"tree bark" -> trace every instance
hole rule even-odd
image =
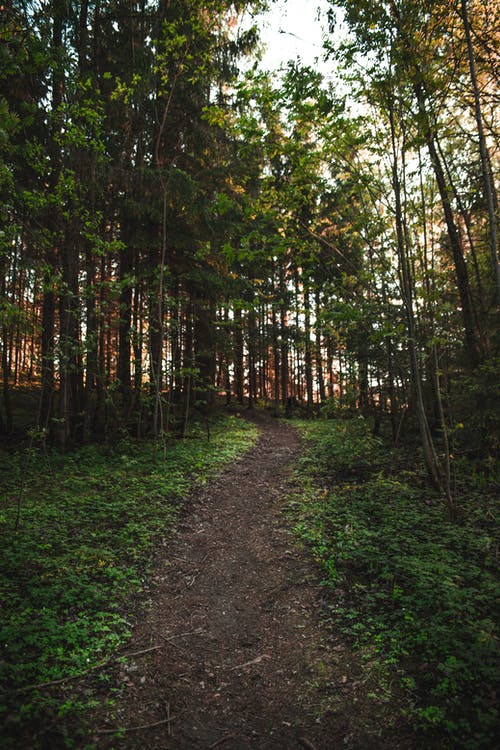
[[[315,351],[316,369],[318,388],[320,403],[325,403],[326,397],[325,380],[323,366],[323,361],[322,340],[323,334],[321,322],[321,310],[320,291],[316,286],[315,295],[315,306],[316,328],[316,342]]]
[[[56,208],[47,217],[47,223],[53,236],[52,245],[45,253],[46,268],[43,281],[44,293],[42,313],[41,358],[42,363],[40,413],[39,423],[41,428],[46,428],[52,431],[52,419],[54,407],[55,367],[55,335],[56,289],[58,274],[59,241],[61,230],[60,209]],[[61,155],[56,141],[61,132],[60,111],[63,96],[64,78],[61,67],[62,38],[65,3],[60,0],[54,0],[52,4],[52,48],[53,62],[51,112],[52,118],[50,138],[50,162],[49,191],[53,194],[60,178],[62,167]]]
[[[304,362],[304,367],[306,386],[307,408],[309,413],[312,410],[314,401],[313,384],[313,359],[312,352],[311,329],[311,313],[310,294],[308,284],[306,284],[303,292],[304,296],[304,333],[305,339]]]
[[[440,197],[455,269],[455,273],[461,306],[461,311],[464,328],[467,357],[469,366],[472,370],[481,362],[481,356],[477,342],[474,321],[473,307],[467,268],[459,232],[454,219],[450,193],[445,174],[438,152],[438,136],[432,122],[431,114],[428,110],[424,75],[416,52],[410,39],[404,29],[400,12],[394,0],[391,0],[391,12],[405,55],[403,61],[416,98],[423,134],[429,153]]]
[[[483,187],[488,211],[491,259],[496,288],[496,302],[500,307],[500,268],[498,252],[498,232],[496,210],[497,202],[494,185],[491,175],[491,165],[484,130],[480,96],[476,71],[474,51],[472,41],[470,24],[467,5],[467,0],[461,0],[461,13],[466,39],[470,74],[474,97],[474,109],[478,135],[483,179]]]
[[[73,226],[67,235],[62,254],[62,291],[59,302],[60,331],[59,340],[60,364],[59,376],[60,380],[59,411],[60,427],[58,440],[63,450],[82,440],[83,434],[82,394],[83,390],[81,348],[79,325],[79,313],[80,307],[78,278],[79,274],[79,260],[78,231],[73,220]]]
[[[243,404],[244,398],[244,351],[243,322],[241,309],[238,303],[234,311],[234,385],[236,397],[239,404]]]
[[[406,240],[403,219],[403,211],[401,199],[401,188],[398,170],[398,164],[394,118],[393,105],[389,103],[389,115],[391,130],[393,188],[395,201],[395,213],[397,245],[401,276],[401,290],[406,314],[408,334],[408,346],[412,381],[415,391],[417,415],[424,457],[424,461],[431,484],[439,491],[443,491],[441,474],[438,459],[432,439],[425,411],[420,373],[416,348],[416,335],[413,305],[413,282],[406,250]]]
[[[282,404],[286,404],[289,396],[289,353],[288,330],[288,312],[286,302],[286,296],[285,273],[282,265],[280,265],[279,276],[280,310],[280,351],[281,373],[281,400]]]
[[[117,376],[125,408],[126,410],[130,402],[131,380],[131,340],[132,300],[132,286],[130,277],[134,267],[133,258],[133,250],[131,246],[131,238],[132,230],[126,217],[122,215],[121,224],[121,238],[124,246],[120,252],[119,275],[120,290],[119,297],[118,348]]]

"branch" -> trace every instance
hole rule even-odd
[[[329,242],[323,237],[315,232],[303,222],[299,221],[300,225],[310,234],[316,239],[320,241],[339,255],[357,274],[358,270],[354,264],[335,246]]]
[[[306,738],[305,737],[301,737],[300,739],[299,737],[299,743],[307,750],[316,750],[316,746]]]
[[[107,729],[95,730],[97,734],[101,735],[116,734],[127,732],[139,731],[164,725],[176,720],[179,716],[174,716],[166,719],[155,722],[135,726],[127,727],[119,727],[112,729]]]
[[[112,662],[122,658],[129,658],[164,648],[161,644],[144,649],[126,654],[118,655],[109,658],[77,674],[71,675],[55,680],[30,685],[22,687],[17,690],[19,693],[58,685],[81,678],[92,672],[102,668],[106,666]]]

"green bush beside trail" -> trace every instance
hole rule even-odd
[[[2,605],[0,612],[0,713],[4,722],[3,747],[14,747],[28,729],[53,724],[63,732],[65,718],[92,704],[93,696],[71,695],[72,680],[66,683],[64,701],[56,689],[31,687],[79,675],[111,657],[129,638],[131,594],[140,591],[155,542],[170,535],[187,493],[195,483],[203,483],[231,460],[241,455],[256,439],[256,427],[235,417],[220,418],[212,428],[212,438],[208,443],[202,429],[193,428],[188,439],[169,443],[164,462],[161,449],[150,442],[125,441],[113,447],[90,445],[66,455],[31,448],[21,452],[0,454],[2,496],[0,510],[0,597]],[[19,494],[22,490],[19,530],[14,531]]]
[[[496,575],[498,548],[495,521],[495,483],[493,475],[481,473],[481,482],[464,464],[457,466],[456,485],[460,513],[457,521],[449,521],[444,501],[426,487],[424,479],[400,451],[387,449],[380,440],[371,436],[363,419],[299,423],[309,447],[297,471],[302,488],[292,504],[297,533],[310,545],[324,572],[324,584],[329,592],[327,610],[333,624],[350,637],[370,664],[375,662],[387,673],[398,676],[399,690],[405,694],[405,704],[425,747],[435,741],[438,747],[473,749],[494,747],[498,719],[494,688],[498,680],[498,643],[495,629],[498,622],[498,579]]]

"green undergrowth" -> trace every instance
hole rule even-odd
[[[424,479],[406,455],[388,448],[370,434],[363,419],[341,421],[298,422],[308,448],[297,470],[300,490],[290,504],[298,535],[311,547],[324,572],[327,616],[335,629],[342,631],[359,651],[367,671],[378,673],[387,686],[395,686],[423,747],[460,748],[471,750],[494,748],[498,726],[495,691],[498,682],[498,645],[496,627],[498,620],[498,581],[497,572],[498,542],[494,491],[499,489],[491,470],[474,474],[470,466],[458,465],[456,478],[460,520],[450,521],[443,500],[427,489]]]
[[[209,443],[202,428],[192,427],[188,439],[168,442],[165,462],[162,449],[151,442],[125,441],[112,447],[89,445],[67,455],[33,449],[13,454],[0,453],[1,500],[0,511],[0,645],[2,653],[0,661],[0,723],[5,722],[2,747],[19,747],[20,739],[31,732],[30,747],[72,746],[63,736],[67,719],[92,704],[93,696],[72,693],[72,686],[79,683],[67,678],[84,673],[111,658],[130,636],[130,593],[139,592],[156,541],[171,534],[185,497],[194,484],[202,483],[221,470],[222,466],[248,449],[257,436],[256,427],[236,417],[224,417],[215,422]],[[21,487],[22,501],[18,531],[14,531]],[[57,681],[54,686],[34,687],[42,684]],[[63,692],[57,685],[63,679]]]

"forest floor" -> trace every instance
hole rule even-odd
[[[321,617],[322,593],[320,574],[308,550],[298,544],[284,510],[292,482],[293,466],[302,449],[299,435],[290,424],[261,416],[256,418],[262,434],[254,447],[193,497],[175,536],[156,555],[152,576],[143,595],[147,601],[139,609],[129,650],[132,657],[111,676],[118,695],[112,707],[98,709],[93,718],[92,740],[99,750],[138,748],[156,750],[192,750],[203,748],[278,750],[356,748],[411,748],[411,735],[391,707],[376,701],[348,644],[329,630]]]

